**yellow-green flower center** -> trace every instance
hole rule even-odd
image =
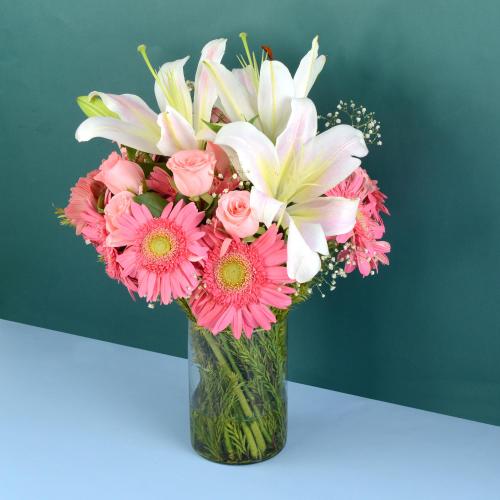
[[[217,269],[217,280],[222,287],[236,290],[244,288],[247,284],[250,277],[250,264],[239,256],[228,256],[222,260]]]
[[[156,258],[160,258],[165,256],[171,252],[173,248],[173,242],[171,236],[163,232],[151,234],[145,241],[145,248],[149,254]]]
[[[171,242],[169,238],[162,236],[157,236],[152,239],[150,243],[150,248],[152,252],[159,256],[163,256],[171,250]]]

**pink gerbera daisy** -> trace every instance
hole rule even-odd
[[[389,265],[389,260],[386,254],[390,252],[390,243],[380,240],[384,232],[384,227],[371,217],[366,206],[361,205],[358,211],[355,226],[351,234],[337,236],[337,242],[346,244],[343,251],[339,252],[338,259],[346,261],[344,270],[348,273],[353,271],[357,268],[362,276],[367,276],[372,272],[378,271],[378,263]]]
[[[194,203],[186,204],[181,200],[177,204],[169,203],[164,209],[160,217],[156,219],[146,206],[131,202],[131,214],[124,214],[118,218],[116,230],[114,234],[113,245],[117,247],[125,246],[123,253],[115,257],[123,269],[122,276],[137,280],[137,291],[140,297],[145,297],[148,302],[159,300],[166,305],[174,299],[189,296],[197,285],[198,277],[193,263],[202,259],[206,254],[206,248],[198,241],[205,235],[198,227],[205,214],[198,211]]]
[[[134,292],[137,292],[137,284],[136,280],[124,274],[123,269],[117,261],[119,254],[118,250],[116,248],[100,245],[97,249],[105,266],[106,273],[111,278],[118,281],[124,285],[133,299],[135,299]]]
[[[95,176],[98,174],[99,170],[94,170],[86,175],[86,177],[80,178],[76,184],[71,190],[70,199],[66,208],[64,209],[65,215],[75,227],[77,236],[83,233],[85,238],[95,243],[97,241],[91,236],[95,234],[97,238],[97,233],[93,230],[95,225],[99,226],[103,220],[102,215],[98,213],[97,204],[99,197],[104,193],[106,189],[103,183],[95,180]]]
[[[103,215],[97,212],[92,211],[88,211],[85,216],[86,218],[86,222],[85,226],[81,229],[81,234],[84,239],[88,244],[92,244],[95,246],[101,246],[105,241],[108,234],[104,217]]]
[[[285,285],[291,282],[283,265],[287,258],[285,243],[274,224],[261,237],[249,244],[229,238],[216,230],[208,230],[204,241],[211,248],[205,261],[200,285],[191,297],[191,307],[198,324],[217,334],[230,325],[234,336],[240,338],[242,329],[247,337],[251,337],[253,330],[258,327],[268,331],[277,320],[270,307],[285,309],[292,303],[289,294],[295,293],[295,289]]]
[[[345,245],[343,250],[338,254],[338,259],[345,262],[345,271],[349,273],[357,268],[362,275],[366,276],[373,272],[378,271],[378,263],[390,264],[386,254],[390,252],[390,243],[381,240],[385,232],[385,228],[380,213],[390,214],[385,204],[386,196],[378,189],[377,182],[371,179],[364,169],[360,167],[353,172],[350,176],[325,194],[329,196],[338,196],[360,200],[354,228],[348,233],[336,236],[336,241]]]

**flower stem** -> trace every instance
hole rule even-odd
[[[240,386],[239,387],[238,375],[232,371],[213,336],[209,331],[202,329],[202,333],[207,343],[212,350],[215,356],[229,377],[234,383],[235,393],[245,416],[249,419],[253,419],[254,415],[248,402]],[[250,449],[252,456],[257,457],[264,453],[266,448],[266,444],[258,423],[255,421],[250,421],[250,430],[246,424],[243,425],[244,432],[249,442]]]
[[[240,380],[243,380],[243,377],[231,353],[229,343],[226,337],[223,337],[223,343],[226,348],[225,352],[231,366],[234,372]],[[243,387],[244,393],[246,394],[249,405],[253,406],[253,411],[258,419],[262,419],[262,415],[255,401],[255,399],[252,395],[251,392],[247,391],[245,387]],[[271,438],[264,428],[262,428],[261,431],[264,437],[265,441],[270,442]],[[223,331],[220,335],[224,335]],[[253,403],[253,405],[250,404]]]

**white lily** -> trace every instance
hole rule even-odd
[[[212,138],[216,135],[206,126],[205,122],[210,122],[212,109],[217,97],[217,91],[202,61],[220,63],[225,50],[226,39],[217,39],[206,44],[202,51],[196,74],[194,85],[194,101],[192,101],[188,85],[184,77],[184,66],[189,57],[164,64],[156,74],[145,53],[145,47],[140,45],[139,49],[155,79],[155,94],[160,110],[159,114],[153,111],[140,97],[129,94],[118,95],[95,92],[89,93],[89,98],[96,96],[100,97],[107,108],[119,117],[93,116],[85,120],[76,130],[76,140],[87,141],[96,137],[105,138],[145,152],[169,156],[180,150],[201,148],[203,140]]]
[[[222,64],[212,61],[204,61],[216,86],[223,110],[230,121],[252,121],[256,127],[263,131],[273,142],[285,127],[291,111],[290,104],[292,98],[302,98],[307,96],[326,60],[324,55],[318,56],[319,45],[317,36],[313,39],[310,51],[303,57],[293,78],[285,65],[277,60],[263,60],[259,73],[255,58],[251,56],[246,43],[246,34],[240,34],[244,44],[248,59],[248,63],[241,69],[234,69],[230,71]]]
[[[218,132],[215,143],[237,156],[239,170],[252,182],[251,205],[261,221],[268,227],[274,220],[288,229],[288,255],[287,268],[289,277],[301,283],[311,280],[321,268],[321,260],[318,253],[328,255],[327,237],[346,233],[354,227],[359,200],[321,196],[350,175],[360,164],[359,157],[364,157],[368,152],[361,131],[347,125],[339,125],[317,135],[317,113],[313,103],[309,98],[291,99],[291,114],[284,130],[278,135],[275,146],[261,131],[248,122],[236,122],[227,124]]]

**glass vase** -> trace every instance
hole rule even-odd
[[[243,335],[238,340],[228,328],[217,335],[189,321],[189,367],[191,440],[193,448],[206,459],[223,464],[251,464],[271,458],[282,450],[286,442],[287,424],[287,402],[286,383],[287,361],[287,326],[285,319],[274,324],[269,331],[255,330],[250,340]]]

